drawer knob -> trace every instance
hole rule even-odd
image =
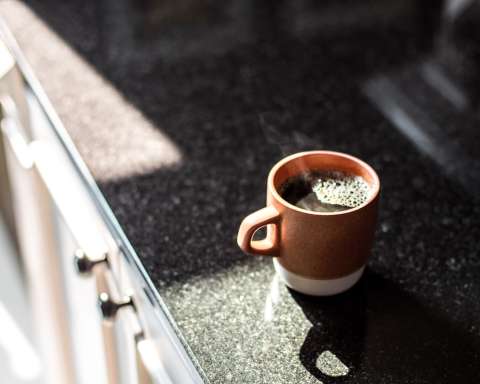
[[[94,260],[90,259],[84,251],[78,248],[74,255],[74,265],[77,272],[81,275],[86,275],[84,276],[90,275],[95,265],[104,263],[108,264],[107,254],[104,254],[101,259]]]
[[[116,314],[121,308],[126,307],[131,307],[135,309],[133,301],[131,297],[127,296],[121,301],[116,301],[112,300],[109,294],[105,292],[101,292],[98,297],[98,304],[100,311],[102,315],[105,320],[112,320],[115,318]]]

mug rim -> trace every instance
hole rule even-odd
[[[375,170],[370,165],[356,157],[342,152],[323,150],[314,150],[312,151],[306,151],[293,154],[286,157],[277,162],[269,172],[268,181],[268,187],[270,190],[273,197],[281,204],[292,210],[302,213],[317,216],[335,216],[347,214],[357,211],[367,206],[371,203],[378,197],[380,190],[380,180]],[[327,155],[341,157],[357,164],[363,168],[366,169],[372,178],[373,182],[371,185],[372,191],[370,197],[363,203],[355,207],[341,211],[331,212],[324,212],[312,211],[301,208],[294,205],[285,200],[278,192],[274,184],[274,178],[279,169],[292,160],[308,155]]]

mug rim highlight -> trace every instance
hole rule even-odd
[[[360,210],[374,201],[380,193],[380,181],[378,176],[374,169],[370,165],[356,157],[341,152],[321,150],[314,150],[312,151],[306,151],[293,154],[284,158],[275,164],[269,173],[267,183],[272,195],[279,203],[292,210],[302,213],[317,216],[335,216],[347,214]],[[299,158],[314,155],[324,155],[342,158],[356,164],[367,171],[373,181],[369,184],[372,189],[371,194],[367,200],[359,206],[340,211],[332,212],[321,212],[306,210],[292,204],[285,200],[278,192],[274,182],[275,176],[280,169],[288,163]]]

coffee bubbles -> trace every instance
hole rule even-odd
[[[361,205],[367,201],[371,193],[371,189],[368,183],[360,176],[339,171],[309,171],[290,178],[281,185],[279,189],[280,195],[290,203],[302,209],[319,212],[336,212],[354,208]]]

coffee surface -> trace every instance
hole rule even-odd
[[[290,178],[280,186],[279,191],[282,197],[290,203],[300,208],[312,211],[321,212],[335,212],[350,209],[358,206],[366,202],[371,192],[369,184],[360,176],[339,171],[309,171],[294,177]]]

